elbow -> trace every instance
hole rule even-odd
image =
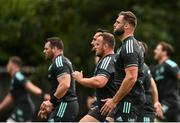
[[[97,77],[94,81],[94,84],[95,88],[103,88],[106,84],[108,81],[109,80],[105,78],[100,76],[101,77]]]
[[[101,83],[97,83],[96,88],[101,88],[105,86]]]
[[[100,88],[104,87],[106,83],[104,81],[100,80],[97,79],[95,83],[94,84],[95,88]]]
[[[37,94],[40,95],[44,92],[39,88],[37,91]],[[35,94],[36,94],[36,93],[35,92]]]
[[[68,84],[64,87],[68,90],[70,88],[70,84]]]
[[[68,84],[69,83],[65,84],[67,83],[63,84],[64,89],[67,90],[70,88],[70,83]]]
[[[106,82],[102,81],[97,81],[95,86],[97,87],[95,88],[103,88],[106,84]]]
[[[133,85],[135,84],[137,80],[137,76],[129,76],[128,79]]]
[[[133,77],[129,80],[134,84],[135,84],[137,80],[137,77]]]

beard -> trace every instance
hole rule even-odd
[[[101,57],[101,54],[97,54],[96,52],[96,56],[99,57]]]
[[[91,53],[92,51],[94,54],[95,50],[94,45],[91,49]]]
[[[120,28],[116,30],[114,30],[114,34],[118,36],[122,36],[124,33],[125,32],[123,27]]]
[[[96,56],[100,58],[102,58],[103,54],[103,52],[99,52],[97,53],[96,51]]]
[[[162,54],[156,54],[155,53],[154,58],[156,61],[160,61],[163,57]]]
[[[48,61],[53,59],[53,55],[51,54],[45,54],[45,59]]]
[[[11,73],[12,70],[10,68],[6,68],[7,72],[7,73]]]

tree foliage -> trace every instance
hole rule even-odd
[[[65,55],[71,58],[76,68],[84,68],[87,72],[92,69],[92,53],[90,53],[90,42],[95,31],[99,27],[105,28],[112,31],[113,25],[118,14],[122,10],[131,10],[137,15],[138,19],[138,24],[135,35],[138,40],[142,40],[147,42],[150,48],[149,56],[147,61],[149,64],[153,62],[152,55],[153,55],[152,51],[155,46],[157,42],[163,40],[169,42],[176,48],[176,52],[173,57],[177,62],[179,56],[178,52],[179,44],[177,43],[179,39],[179,32],[177,28],[180,22],[180,16],[179,18],[178,13],[180,6],[180,2],[178,1],[170,2],[172,1],[164,1],[160,0],[156,1],[147,1],[144,3],[141,1],[133,1],[129,0],[123,1],[116,0],[112,1],[107,0],[101,1],[83,0],[53,0],[55,1],[47,0],[37,0],[32,2],[31,0],[8,0],[4,1],[0,1],[0,13],[1,17],[0,22],[1,27],[0,34],[0,54],[0,62],[2,65],[5,64],[9,56],[16,55],[21,56],[26,65],[30,65],[37,66],[45,63],[42,52],[45,38],[53,36],[58,36],[63,39],[65,46]]]

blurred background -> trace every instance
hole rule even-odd
[[[156,63],[153,58],[153,51],[156,45],[160,41],[164,41],[173,45],[175,49],[175,52],[171,58],[179,64],[180,64],[180,29],[179,31],[180,23],[180,0],[151,0],[147,1],[135,0],[0,0],[0,102],[8,92],[10,81],[10,77],[6,71],[6,66],[9,56],[20,56],[23,61],[24,68],[23,71],[28,77],[32,81],[46,92],[48,92],[49,86],[47,78],[47,70],[49,64],[45,61],[43,53],[44,41],[47,37],[57,36],[63,40],[65,47],[64,55],[72,61],[75,70],[83,70],[86,77],[92,76],[95,64],[94,63],[94,55],[91,51],[91,47],[90,43],[97,28],[101,28],[109,30],[112,32],[114,23],[119,12],[123,10],[129,10],[134,12],[138,19],[138,24],[135,33],[136,39],[147,42],[149,49],[148,55],[145,61],[149,65],[153,67]],[[94,90],[77,84],[77,93],[80,105],[80,109],[79,118],[80,118],[87,113],[86,102],[87,96],[93,94]],[[0,121],[5,121],[6,118],[11,109],[6,112],[0,113]],[[41,102],[37,97],[33,97],[34,101],[36,104],[36,109],[37,111]],[[117,47],[120,46],[120,42],[117,38]],[[36,120],[35,116],[34,120]]]

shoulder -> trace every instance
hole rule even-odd
[[[138,47],[137,42],[134,38],[130,38],[128,39],[127,39],[125,43],[122,45],[122,50],[125,51],[123,52],[127,54],[134,53],[137,48]]]
[[[143,69],[148,70],[149,68],[147,64],[145,62],[143,65]]]
[[[24,80],[25,76],[20,72],[18,72],[15,74],[15,78],[19,80],[20,81]]]
[[[174,68],[178,66],[175,62],[169,59],[165,61],[165,64],[170,67]]]
[[[59,56],[55,58],[54,63],[54,64],[56,68],[63,67],[64,63],[63,62],[63,57],[61,56]]]
[[[112,63],[114,60],[114,55],[109,55],[111,56],[108,56],[102,59],[100,62],[99,68],[102,69],[107,69],[110,63]]]
[[[151,72],[147,64],[145,62],[143,65],[144,72],[148,74],[151,74]]]
[[[113,58],[111,59],[114,59],[116,55],[117,54],[113,54],[109,56]]]
[[[63,56],[63,63],[65,63],[71,65],[72,65],[72,63],[68,58]]]
[[[66,67],[70,68],[68,67],[72,68],[72,64],[70,60],[64,56],[60,56],[56,57],[56,59],[54,60],[53,67],[55,69],[64,68],[68,68]]]

